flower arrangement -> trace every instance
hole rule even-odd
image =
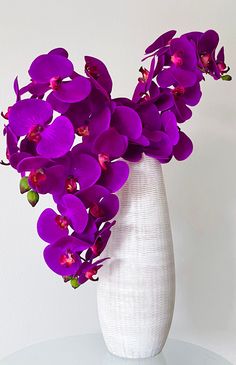
[[[44,253],[44,258],[48,266],[66,282],[70,281],[73,288],[77,288],[88,280],[98,281],[97,273],[107,258],[98,259],[109,241],[115,217],[119,209],[119,200],[116,194],[125,183],[129,175],[127,160],[134,163],[141,160],[143,153],[156,159],[161,163],[167,163],[174,157],[181,162],[191,154],[193,147],[191,140],[182,130],[182,124],[193,116],[190,107],[198,104],[202,96],[200,84],[208,73],[214,79],[231,80],[224,58],[224,47],[216,54],[219,38],[214,30],[188,33],[176,38],[176,31],[172,30],[162,35],[147,48],[144,60],[150,59],[150,69],[141,67],[139,79],[132,98],[111,98],[112,80],[106,67],[102,61],[90,56],[85,57],[85,76],[80,75],[74,68],[65,49],[58,48],[37,57],[32,63],[29,69],[30,83],[20,88],[17,77],[14,82],[15,102],[2,117],[9,122],[3,127],[7,145],[6,155],[9,163],[2,161],[2,165],[10,165],[21,174],[20,193],[27,193],[27,199],[32,206],[37,205],[40,194],[50,194],[57,206],[56,210],[49,208],[43,211],[38,219],[37,228],[40,238],[47,243]]]

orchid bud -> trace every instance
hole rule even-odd
[[[228,75],[225,75],[221,76],[221,79],[225,81],[231,81],[232,79],[232,77],[231,76],[227,74]]]
[[[28,191],[27,195],[27,199],[28,201],[31,205],[33,207],[38,203],[39,199],[39,194],[36,192],[32,190],[30,191]]]
[[[29,186],[28,179],[27,177],[22,177],[20,181],[20,190],[21,194],[23,194],[28,191],[31,190],[31,187]]]
[[[70,280],[71,286],[75,289],[77,289],[80,285],[78,282],[78,278],[73,278]]]

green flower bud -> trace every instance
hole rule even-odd
[[[32,190],[30,191],[28,191],[27,195],[27,199],[28,201],[31,205],[33,207],[38,203],[39,199],[39,194],[36,192]]]
[[[77,289],[80,285],[78,282],[78,278],[73,278],[70,280],[71,286],[75,289]]]
[[[225,81],[231,81],[232,79],[233,78],[229,75],[225,75],[221,76],[221,79]]]
[[[20,181],[20,190],[21,194],[23,194],[28,191],[32,189],[31,188],[28,183],[28,178],[26,177],[22,177]]]

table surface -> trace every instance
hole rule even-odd
[[[101,335],[97,334],[90,334],[53,340],[33,345],[15,353],[0,361],[0,365],[63,365],[67,364],[74,365],[126,365],[214,365],[233,365],[218,355],[198,346],[177,340],[168,340],[166,345],[161,354],[149,359],[137,360],[132,360],[120,358],[112,355],[107,351]]]

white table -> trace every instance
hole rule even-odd
[[[83,335],[54,340],[49,341],[33,345],[15,353],[0,361],[0,365],[232,365],[228,361],[217,355],[203,348],[184,342],[176,340],[168,340],[166,345],[162,353],[151,359],[135,360],[123,359],[112,355],[107,351],[102,338],[100,334],[93,334],[89,335]]]

